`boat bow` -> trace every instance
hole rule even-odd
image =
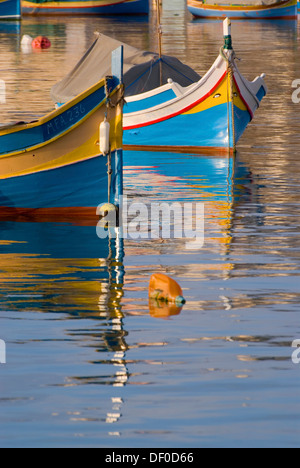
[[[248,124],[252,119],[262,99],[267,92],[264,75],[259,76],[252,82],[248,81],[240,72],[237,66],[235,54],[231,44],[230,22],[227,18],[224,23],[224,34],[225,44],[220,50],[219,56],[203,78],[187,87],[182,87],[170,79],[166,85],[142,94],[126,97],[127,104],[124,109],[124,143],[127,147],[142,146],[163,149],[175,147],[177,151],[184,150],[196,152],[234,149]]]

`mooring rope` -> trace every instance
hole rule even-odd
[[[232,61],[224,53],[224,47],[220,47],[220,53],[221,57],[226,61],[227,65],[228,84],[227,85],[227,112],[228,128],[229,150],[230,148],[230,116],[232,123],[232,132],[233,148],[234,154],[236,151],[236,130],[235,126],[234,103],[234,78],[233,80],[234,73],[234,69]],[[233,50],[231,53],[231,59],[235,57]],[[231,116],[230,113],[230,102],[232,103],[231,108]]]
[[[117,101],[116,103],[112,103],[110,96],[110,89],[108,88],[108,84],[109,80],[113,80],[113,76],[106,76],[105,79],[105,87],[106,105],[107,109],[110,108],[112,109],[117,107],[118,105],[122,103],[125,104],[126,102],[124,98],[125,94],[125,90],[124,85],[120,85],[122,86],[122,91],[121,96]]]

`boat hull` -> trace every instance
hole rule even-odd
[[[20,19],[21,17],[21,9],[20,0],[0,0],[0,19]]]
[[[184,151],[203,152],[209,153],[219,151],[227,152],[233,150],[241,137],[267,91],[263,78],[259,77],[251,83],[244,79],[236,67],[233,75],[229,71],[226,60],[220,55],[208,73],[197,83],[185,89],[180,87],[175,83],[171,83],[151,92],[141,95],[127,98],[124,108],[124,135],[123,140],[125,149],[133,149],[137,147],[148,149]],[[152,107],[145,107],[151,103]]]
[[[29,174],[25,176],[1,180],[0,201],[0,208],[1,216],[6,215],[28,216],[35,218],[48,218],[60,216],[66,220],[70,218],[96,218],[96,207],[108,200],[107,159],[101,156],[50,170]],[[120,173],[121,169],[120,164],[121,158],[116,150],[112,154],[112,166],[117,169],[114,173]],[[111,184],[112,196],[111,201],[116,203],[115,196],[118,191],[118,177],[114,177]]]
[[[117,204],[122,190],[122,108],[119,102],[123,90],[122,86],[114,86],[111,97],[117,106],[109,110],[108,117],[111,127],[110,137],[112,174],[110,188],[110,200],[108,200],[108,182],[107,157],[100,155],[99,142],[99,124],[104,120],[106,109],[105,81],[104,80],[78,97],[36,122],[0,128],[0,210],[2,215],[12,213],[36,216],[38,209],[41,214],[71,216],[69,214],[95,216],[97,205],[108,201]],[[113,80],[109,83],[112,87]]]
[[[74,0],[54,1],[49,1],[42,3],[40,3],[24,0],[22,2],[22,11],[24,15],[100,15],[139,14],[149,14],[149,0],[82,0],[78,1]]]
[[[292,0],[284,1],[272,7],[268,6],[250,6],[248,7],[242,6],[210,5],[204,4],[200,1],[196,0],[188,0],[188,9],[195,17],[210,18],[218,18],[245,19],[293,19],[297,18],[297,0]]]

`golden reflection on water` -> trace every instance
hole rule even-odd
[[[32,298],[28,307],[32,308],[35,303],[38,310],[40,303],[40,296],[47,298],[47,307],[56,312],[63,312],[76,304],[76,313],[81,313],[90,316],[98,316],[107,312],[107,307],[111,311],[115,310],[117,316],[122,294],[121,285],[115,284],[101,283],[98,279],[85,281],[80,279],[82,271],[88,270],[96,273],[104,267],[104,262],[97,259],[78,259],[74,266],[74,260],[68,259],[46,258],[30,255],[1,254],[0,261],[0,281],[8,297],[14,297],[15,301],[11,304],[12,308],[18,304],[17,297],[23,298],[23,293],[32,294]],[[39,291],[39,299],[35,301],[35,291]]]

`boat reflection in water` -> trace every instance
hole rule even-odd
[[[125,182],[129,199],[135,197],[138,193],[139,201],[147,203],[166,202],[170,203],[179,202],[183,204],[192,202],[205,204],[205,219],[208,228],[211,223],[215,223],[215,228],[220,234],[220,240],[222,244],[230,242],[230,228],[234,214],[234,207],[246,189],[244,185],[249,183],[249,170],[238,161],[238,156],[212,156],[193,154],[184,154],[152,152],[130,152],[124,151],[125,163]]]
[[[114,333],[110,332],[101,337],[102,346],[108,350],[122,352],[128,349],[124,340],[126,333],[123,329],[124,309],[128,313],[149,314],[149,304],[145,300],[145,290],[141,293],[143,304],[136,311],[136,304],[131,305],[129,298],[122,304],[124,280],[124,241],[131,264],[126,272],[129,293],[132,284],[144,279],[148,285],[151,272],[160,272],[173,276],[167,267],[158,265],[140,272],[132,265],[141,265],[140,259],[155,253],[163,256],[166,264],[169,255],[177,255],[178,264],[184,264],[186,256],[192,252],[186,250],[186,239],[122,239],[119,235],[114,239],[98,239],[95,225],[85,225],[78,220],[75,224],[71,222],[31,222],[26,218],[16,220],[0,216],[0,306],[3,310],[66,313],[71,317],[106,319],[114,322]],[[139,152],[125,152],[125,187],[129,202],[137,200],[149,205],[153,202],[183,203],[200,202],[205,204],[205,248],[219,249],[225,276],[233,267],[230,262],[230,248],[235,206],[251,181],[246,167],[238,163],[234,157],[202,156],[190,154]],[[178,314],[182,310],[151,303],[150,314],[155,317],[165,317]],[[200,265],[192,264],[189,268],[195,268],[199,277]],[[191,272],[182,267],[184,277]],[[224,262],[224,254],[228,261]]]
[[[148,220],[141,220],[141,227],[144,237],[139,239],[127,239],[126,244],[126,290],[143,291],[148,284],[151,274],[161,272],[176,279],[183,289],[187,303],[182,312],[183,315],[186,310],[198,310],[202,303],[199,297],[191,301],[189,293],[198,282],[221,276],[226,281],[235,267],[232,255],[233,232],[237,208],[252,196],[252,178],[249,169],[239,161],[239,156],[215,156],[152,152],[130,152],[124,151],[124,184],[128,198],[128,204],[137,200],[147,206],[150,214],[152,204],[168,203],[193,204],[204,203],[204,246],[197,251],[186,249],[187,238],[150,239]],[[164,318],[175,315],[180,311],[168,307],[164,304],[150,304],[150,314],[155,317]],[[135,314],[138,307],[139,314],[149,314],[149,304],[144,301],[132,304],[125,297],[124,308],[125,312]],[[161,216],[160,223],[162,228],[165,220]],[[170,223],[175,223],[172,215]]]
[[[15,221],[3,218],[0,214],[0,311],[8,311],[12,318],[15,312],[19,320],[11,321],[21,327],[32,319],[31,331],[26,341],[34,341],[34,336],[38,335],[40,343],[39,348],[42,353],[44,342],[49,340],[48,328],[41,330],[37,313],[45,314],[43,322],[49,325],[49,317],[55,328],[55,336],[63,335],[61,351],[57,372],[58,386],[63,387],[85,386],[90,384],[123,387],[129,378],[125,355],[128,348],[121,302],[123,295],[124,274],[123,259],[124,254],[123,241],[116,229],[116,238],[100,240],[97,236],[95,226],[66,223]],[[123,400],[113,395],[107,406],[106,423],[111,424],[118,420]],[[88,375],[89,364],[98,369],[96,375]],[[81,375],[74,363],[80,362],[83,370]],[[34,374],[36,367],[34,361],[28,372]],[[67,360],[69,352],[74,353],[72,361]],[[62,380],[59,366],[63,366]],[[54,313],[60,318],[52,318]],[[96,351],[98,357],[92,357]]]
[[[5,220],[0,218],[0,309],[15,312],[41,312],[55,314],[67,314],[64,319],[82,318],[99,319],[105,324],[99,335],[99,349],[109,352],[125,352],[127,347],[124,339],[127,333],[123,329],[123,317],[121,303],[124,279],[123,257],[124,253],[123,242],[121,238],[100,240],[97,236],[95,226],[75,225],[69,223],[33,222]],[[87,334],[93,334],[92,327]]]
[[[31,222],[25,218],[17,220],[0,217],[0,311],[10,316],[10,333],[26,342],[26,353],[32,352],[33,360],[28,365],[28,372],[34,382],[40,367],[36,350],[44,353],[49,340],[58,347],[54,380],[56,387],[80,387],[82,392],[90,385],[102,386],[103,391],[97,390],[95,398],[109,399],[104,415],[83,407],[80,416],[72,415],[72,421],[94,421],[98,418],[108,424],[108,436],[117,437],[121,435],[118,423],[121,419],[126,395],[121,389],[128,385],[147,385],[143,372],[137,371],[138,363],[143,363],[145,348],[164,346],[155,334],[148,337],[147,320],[140,331],[141,322],[129,317],[151,315],[155,320],[168,319],[176,320],[184,316],[186,310],[198,309],[201,302],[188,298],[191,282],[208,276],[209,264],[202,265],[205,249],[213,250],[217,260],[212,267],[221,270],[225,280],[234,266],[230,258],[231,234],[236,204],[247,190],[247,182],[251,181],[248,170],[230,157],[198,156],[187,154],[125,152],[125,193],[130,199],[148,204],[154,201],[205,202],[206,244],[198,257],[185,249],[185,239],[133,239],[122,240],[117,234],[116,239],[99,239],[96,234],[96,227],[78,222]],[[165,273],[183,282],[187,305],[182,309],[148,302],[148,287],[150,275],[155,272]],[[149,351],[144,364],[163,362],[163,358],[154,361]],[[124,270],[124,245],[126,250],[126,282]],[[24,353],[24,347],[20,346],[18,353]]]
[[[21,30],[21,22],[19,21],[5,21],[0,18],[0,34],[11,35],[16,35],[20,34]]]

